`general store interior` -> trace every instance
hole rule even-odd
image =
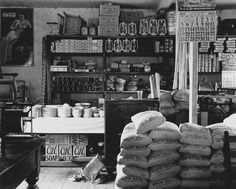
[[[158,179],[153,179],[151,173],[156,177],[160,176],[150,172],[153,165],[149,166],[142,176],[132,175],[141,179],[140,183],[124,185],[119,179],[116,168],[117,164],[123,165],[120,155],[122,147],[122,137],[125,132],[124,128],[131,122],[136,126],[136,119],[131,117],[141,112],[154,110],[162,115],[149,113],[160,121],[164,117],[162,123],[174,123],[183,137],[185,127],[194,128],[196,133],[195,138],[206,128],[211,135],[210,154],[204,156],[204,166],[220,149],[224,157],[222,164],[216,164],[217,170],[210,164],[204,168],[214,169],[208,176],[208,172],[201,172],[204,178],[190,178],[184,175],[185,165],[180,165],[172,161],[178,165],[172,169],[181,169],[167,178],[162,178],[162,182],[173,182],[172,188],[202,186],[206,188],[215,187],[234,186],[233,182],[236,177],[233,173],[233,155],[229,140],[235,141],[236,131],[234,124],[236,109],[236,67],[235,56],[236,50],[236,2],[232,0],[220,1],[189,0],[185,1],[187,7],[196,8],[210,15],[214,14],[215,39],[210,41],[198,41],[181,43],[181,33],[178,29],[178,22],[176,1],[170,0],[115,0],[111,1],[87,0],[45,0],[41,1],[33,0],[1,0],[0,4],[1,14],[0,20],[1,26],[0,92],[6,84],[14,88],[8,96],[0,95],[0,108],[1,158],[7,156],[4,147],[10,141],[34,138],[43,138],[44,142],[40,144],[35,152],[40,158],[39,171],[38,187],[43,189],[52,188],[109,188],[141,187],[158,188]],[[32,55],[27,62],[22,63],[16,61],[5,61],[4,56],[4,26],[10,13],[16,12],[17,16],[24,12],[28,12],[24,18],[30,20],[32,27]],[[83,170],[92,160],[101,161],[103,165],[95,175],[96,179],[84,174]],[[3,188],[27,188],[29,174],[23,180],[19,178],[16,185],[7,184],[0,179]],[[221,133],[220,137],[221,147],[211,147],[214,143],[214,129],[219,129]],[[146,33],[142,33],[141,21],[147,21],[150,27]],[[145,145],[153,151],[158,151],[159,147],[150,147],[150,143]],[[178,145],[189,144],[177,137]],[[172,143],[170,149],[180,150],[181,146],[174,148]],[[113,11],[106,13],[107,9],[112,7]],[[136,28],[134,34],[132,31],[134,24]],[[4,169],[0,175],[4,179]],[[147,131],[151,137],[152,129]],[[9,20],[13,20],[17,18],[12,16]],[[208,184],[207,180],[215,180]],[[119,43],[122,47],[114,46]],[[228,135],[221,131],[228,131]],[[124,48],[128,44],[128,50]],[[146,157],[150,159],[151,155]]]

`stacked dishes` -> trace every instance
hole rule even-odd
[[[45,106],[47,107],[43,107],[42,110],[42,117],[57,117],[57,108],[55,107],[51,107]]]
[[[80,106],[76,107],[73,107],[72,109],[72,113],[73,117],[78,118],[83,116],[83,112],[84,108],[82,107],[78,107]]]
[[[65,117],[63,118],[67,117],[71,117],[72,112],[72,108],[67,104],[63,104],[62,106],[59,106],[57,110],[58,110],[58,116],[61,117]]]

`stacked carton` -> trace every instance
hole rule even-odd
[[[98,35],[103,35],[101,36],[109,35],[113,36],[118,35],[119,17],[120,13],[120,9],[119,5],[116,5],[106,4],[104,5],[100,5],[99,25],[98,28]]]

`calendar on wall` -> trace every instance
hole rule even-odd
[[[178,32],[179,41],[182,42],[207,42],[214,41],[216,40],[217,28],[217,15],[215,10],[206,10],[202,11],[198,10],[200,11],[179,11],[178,16],[179,17]]]

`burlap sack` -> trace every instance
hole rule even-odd
[[[152,152],[148,159],[148,167],[152,167],[156,165],[161,165],[174,163],[179,159],[180,155],[178,152],[174,151],[155,151],[157,152]]]
[[[149,179],[149,173],[148,169],[141,168],[132,166],[121,165],[117,164],[116,168],[117,172],[123,172],[125,175],[130,176],[135,176],[146,179]]]
[[[182,132],[182,138],[180,140],[181,143],[193,145],[194,145],[211,146],[212,144],[212,137],[210,132],[208,129],[208,132],[203,134],[196,132],[190,132],[186,131]]]
[[[119,154],[118,153],[117,159],[117,163],[121,165],[133,166],[143,168],[148,168],[147,159],[146,157],[140,156],[122,156]]]
[[[152,167],[150,171],[150,179],[151,181],[160,180],[168,178],[175,177],[180,173],[181,169],[181,167],[179,165],[175,164],[168,164],[164,165],[160,165]]]
[[[181,172],[180,174],[181,178],[190,179],[203,179],[210,178],[211,176],[211,172],[208,168],[194,167],[183,167]]]
[[[137,133],[140,134],[146,133],[154,129],[158,126],[165,122],[166,120],[165,118],[160,112],[156,111],[146,111],[138,113],[131,117],[131,119],[135,126],[137,130]]]
[[[179,161],[179,165],[184,166],[189,166],[187,167],[193,166],[208,167],[210,166],[211,162],[208,157],[201,156],[197,155],[187,154],[183,154],[185,155],[182,155]]]
[[[180,124],[179,129],[180,127],[180,132],[182,133],[186,131],[187,132],[195,132],[200,133],[204,135],[204,134],[209,132],[209,129],[200,125],[189,123],[182,123],[184,124]]]
[[[144,179],[139,177],[132,176],[128,176],[124,174],[117,174],[115,181],[115,184],[117,187],[124,188],[132,187],[136,189],[138,187],[143,188],[141,187],[146,187],[148,184],[147,180]]]
[[[153,142],[152,143],[148,145],[148,149],[149,148],[153,151],[160,151],[164,150],[173,151],[178,151],[178,149],[179,149],[181,145],[178,141],[174,140],[168,140],[162,139],[164,140],[153,140]]]
[[[210,182],[209,180],[195,179],[181,179],[181,185],[180,183],[181,188],[195,188],[193,189],[198,188],[209,188],[211,183]]]
[[[165,122],[150,132],[149,135],[152,139],[160,139],[158,140],[165,139],[176,140],[180,140],[180,139],[182,136],[177,125],[168,121]]]
[[[182,144],[179,150],[180,153],[186,154],[190,154],[202,156],[209,156],[211,154],[211,150],[209,146],[202,146],[196,145]]]
[[[167,178],[167,179],[152,181],[149,183],[149,185],[148,189],[166,189],[175,188],[179,186],[180,184],[180,180],[176,178]]]
[[[214,164],[219,164],[224,163],[224,155],[222,150],[219,150],[214,153],[213,154],[211,158],[211,163]]]
[[[214,173],[218,173],[216,174],[223,173],[225,170],[225,166],[222,164],[211,164],[210,169],[211,172]]]
[[[121,135],[120,143],[120,147],[123,148],[131,147],[136,146],[144,146],[149,145],[152,141],[152,139],[148,136],[150,135],[144,134],[137,134],[136,129],[133,123],[130,123],[125,126]]]
[[[132,146],[125,148],[121,148],[120,153],[121,156],[129,156],[131,155],[142,156],[146,157],[150,155],[151,151],[150,149],[145,146]]]

